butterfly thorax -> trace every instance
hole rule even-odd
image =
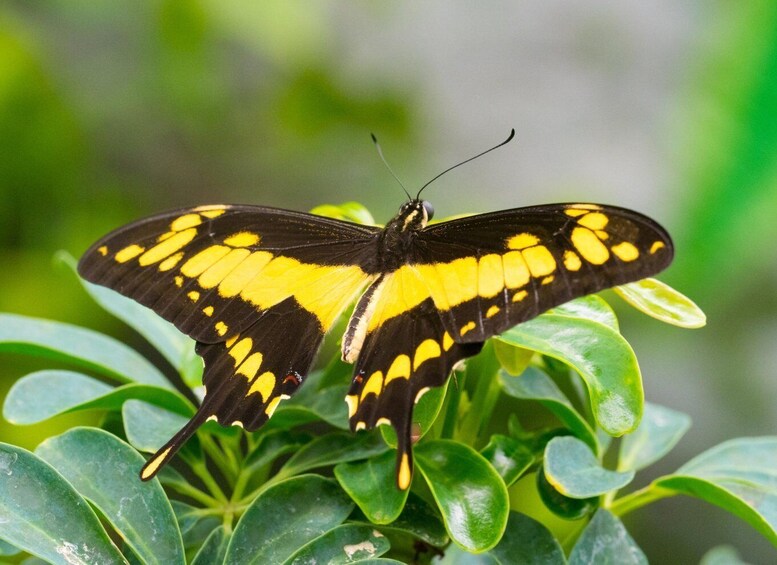
[[[379,237],[377,253],[377,261],[379,272],[390,272],[405,264],[412,255],[412,249],[419,231],[425,228],[430,218],[431,205],[427,202],[419,200],[411,200],[402,205],[398,213],[385,227]]]

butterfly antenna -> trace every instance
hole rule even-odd
[[[380,158],[390,173],[393,177],[400,185],[407,196],[408,200],[412,200],[412,198],[400,180],[390,167],[384,156],[380,145],[377,140],[376,136],[371,132],[371,137]]]
[[[513,127],[507,139],[499,144],[484,151],[455,165],[450,167],[437,175],[421,187],[415,199],[418,200],[422,191],[433,182],[448,172],[462,165],[480,157],[510,142],[513,138],[515,134],[515,130]]]

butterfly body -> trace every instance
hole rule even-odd
[[[197,353],[204,358],[206,397],[193,419],[149,460],[140,476],[149,480],[207,418],[255,430],[269,419],[279,402],[293,394],[304,383],[323,338],[349,304],[357,302],[342,340],[342,358],[356,366],[347,399],[351,429],[358,430],[388,424],[396,428],[398,440],[397,485],[408,489],[412,474],[411,434],[413,406],[428,389],[444,385],[455,363],[480,351],[486,339],[573,298],[656,274],[672,261],[672,242],[665,230],[646,216],[621,208],[588,204],[556,204],[501,211],[429,225],[434,210],[428,202],[410,199],[382,229],[302,213],[255,206],[205,206],[161,214],[118,229],[93,245],[79,262],[79,271],[87,280],[116,289],[159,313],[197,341]]]

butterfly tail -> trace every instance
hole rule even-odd
[[[203,405],[186,425],[180,430],[147,461],[140,471],[140,478],[144,481],[149,481],[160,471],[163,466],[169,462],[172,458],[186,442],[208,418],[213,413]]]
[[[412,425],[409,413],[402,423],[401,429],[396,428],[397,434],[397,452],[396,477],[397,487],[401,490],[407,490],[410,486],[412,481],[413,471],[412,439],[411,435]]]

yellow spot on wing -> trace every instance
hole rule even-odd
[[[181,231],[190,228],[196,227],[202,223],[201,217],[197,214],[186,214],[174,220],[170,225],[170,229],[174,231]]]
[[[368,325],[368,331],[372,330],[384,321],[413,308],[430,297],[428,287],[419,271],[411,267],[404,266],[384,277],[376,301],[373,315],[370,319]]]
[[[555,279],[555,276],[554,278],[553,274],[542,279],[541,284],[545,285],[548,284],[552,283]]]
[[[554,272],[556,268],[556,262],[553,256],[545,246],[538,246],[523,250],[523,255],[533,277],[540,277],[548,275]]]
[[[246,358],[237,369],[235,373],[246,377],[249,381],[254,378],[260,367],[264,356],[259,352],[255,352]]]
[[[565,212],[568,216],[575,217],[583,215],[587,213],[587,211],[585,210],[573,208],[569,208],[565,210]]]
[[[539,244],[539,239],[537,236],[527,233],[523,233],[510,237],[507,241],[507,247],[511,249],[518,249],[518,250],[533,246]]]
[[[241,263],[251,254],[247,249],[233,249],[202,273],[199,277],[198,282],[201,287],[206,289],[213,288],[221,282]]]
[[[595,235],[596,233],[597,237],[603,241],[607,240],[609,238],[609,234],[605,231],[601,230],[595,230]]]
[[[391,421],[387,418],[386,417],[382,417],[377,420],[375,425],[377,426],[386,425],[391,425]]]
[[[512,302],[518,302],[523,300],[528,294],[529,293],[525,290],[521,290],[521,291],[516,292],[512,299]]]
[[[583,216],[577,220],[579,224],[592,230],[603,230],[607,226],[608,222],[607,216],[600,212],[592,212]]]
[[[606,262],[609,258],[609,252],[606,247],[596,236],[591,230],[581,227],[575,227],[572,232],[571,237],[572,242],[580,255],[589,262],[596,265],[600,265]]]
[[[386,374],[384,386],[388,386],[389,382],[395,379],[400,378],[408,379],[410,377],[411,369],[410,359],[408,355],[402,354],[396,357],[392,363]]]
[[[497,254],[489,254],[480,258],[478,268],[478,295],[489,298],[496,296],[504,287],[504,276],[502,264],[502,257]]]
[[[196,302],[200,297],[200,293],[197,291],[190,291],[187,295],[192,301]]]
[[[161,262],[159,266],[159,270],[163,272],[168,271],[175,267],[178,263],[183,257],[183,252],[179,250],[179,252],[167,258]]]
[[[412,477],[409,463],[408,454],[404,453],[402,456],[398,471],[397,477],[397,481],[398,487],[402,490],[407,490],[410,485]]]
[[[141,254],[144,250],[144,248],[136,244],[132,244],[117,252],[115,256],[115,260],[120,263],[124,263]]]
[[[619,258],[624,261],[627,262],[633,261],[639,257],[639,251],[634,245],[629,242],[625,241],[611,247],[611,251]]]
[[[564,265],[567,270],[573,271],[577,271],[581,268],[582,264],[580,257],[573,251],[567,250],[564,254]]]
[[[497,314],[500,310],[499,306],[493,305],[487,310],[486,317],[488,318],[492,317]]]
[[[474,321],[471,321],[466,324],[460,329],[460,335],[464,335],[470,331],[474,329],[475,329],[476,325]]]
[[[227,205],[206,205],[200,206],[193,210],[203,216],[209,218],[214,218],[219,216],[225,212],[227,208]]]
[[[652,245],[650,249],[650,253],[653,254],[657,252],[659,250],[665,247],[665,244],[661,241],[655,241]]]
[[[362,421],[358,422],[357,422],[354,428],[355,431],[358,431],[366,429],[366,422]]]
[[[228,329],[228,326],[222,321],[220,321],[216,323],[214,327],[219,336],[223,336],[227,333]]]
[[[530,281],[530,272],[522,253],[519,251],[513,251],[505,254],[502,259],[504,271],[505,285],[509,289],[523,287]]]
[[[143,480],[147,480],[153,477],[170,452],[172,448],[167,448],[150,459],[142,471],[141,477]]]
[[[197,277],[207,269],[230,252],[232,249],[226,246],[213,245],[204,249],[186,261],[181,268],[181,272],[188,277],[194,278]]]
[[[174,282],[177,287],[181,288],[183,284],[183,277],[179,276],[175,276],[174,278]]]
[[[430,359],[440,357],[441,353],[440,345],[434,339],[426,339],[417,347],[413,362],[413,370],[417,370],[421,364]]]
[[[260,375],[252,384],[249,390],[249,394],[258,392],[262,398],[262,402],[265,402],[271,395],[276,383],[276,378],[274,374],[268,371]]]
[[[383,375],[381,371],[376,371],[370,376],[361,392],[361,400],[364,400],[368,394],[373,393],[376,395],[379,395],[383,387]]]
[[[235,359],[235,364],[236,366],[240,365],[251,350],[253,346],[252,339],[247,337],[241,340],[233,347],[229,351],[229,355]]]
[[[274,413],[282,399],[281,395],[270,400],[265,410],[265,412],[268,417],[272,417]]]
[[[226,298],[230,298],[235,296],[241,292],[261,271],[270,261],[274,256],[268,252],[253,252],[245,259],[221,281],[218,288],[219,296]]]
[[[197,233],[196,228],[191,228],[177,233],[173,236],[159,243],[140,256],[139,260],[140,266],[148,266],[164,259],[182,248],[194,239]]]
[[[208,306],[204,308],[203,308],[202,312],[207,316],[211,317],[214,311],[214,307],[212,306]]]
[[[256,245],[260,240],[260,236],[257,234],[249,232],[240,232],[227,237],[224,241],[224,243],[233,247],[246,247]]]
[[[103,256],[106,256],[108,252],[108,248],[104,245],[100,247],[96,250]]]
[[[225,341],[225,345],[227,348],[231,348],[237,340],[239,336],[239,334],[235,334],[235,335]],[[218,322],[221,323],[223,322]]]
[[[414,400],[414,404],[417,404],[423,396],[425,394],[430,390],[430,387],[424,387],[420,389],[416,395]]]
[[[348,406],[348,415],[349,419],[353,417],[358,409],[359,399],[358,395],[348,395],[345,397],[345,401]]]
[[[451,348],[454,342],[452,338],[448,332],[446,331],[444,334],[442,342],[443,344],[443,348],[446,352],[447,351]]]

